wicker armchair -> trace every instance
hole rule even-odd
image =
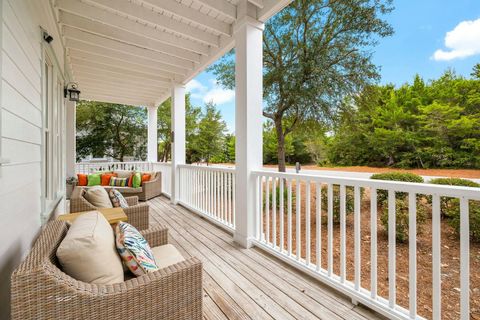
[[[125,197],[125,198],[129,205],[129,207],[123,209],[128,218],[128,222],[139,230],[143,230],[148,229],[149,225],[149,205],[145,203],[139,203],[137,195],[130,197]],[[85,199],[82,193],[82,187],[76,187],[72,193],[70,201],[70,211],[71,213],[97,210],[98,208],[94,206],[89,202]]]
[[[60,270],[56,254],[56,250],[66,234],[68,227],[64,221],[52,221],[44,229],[27,258],[11,275],[11,315],[13,320],[26,319],[133,319],[202,319],[202,264],[198,259],[192,258],[152,273],[116,284],[110,285],[90,284],[75,280]],[[141,232],[152,247],[168,243],[168,229],[159,226]]]
[[[157,172],[156,174],[155,172],[155,177],[153,180],[147,181],[142,183],[142,190],[141,192],[137,194],[139,198],[139,200],[144,201],[146,201],[158,196],[160,196],[162,192],[162,185],[161,181],[162,181],[161,177],[162,173],[161,172]]]

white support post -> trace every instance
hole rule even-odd
[[[76,177],[76,102],[66,99],[66,135],[65,147],[66,151],[66,173],[67,177]]]
[[[235,116],[236,146],[236,158],[235,229],[234,240],[245,248],[250,248],[255,235],[256,221],[256,186],[255,179],[252,175],[252,171],[261,169],[263,164],[262,154],[263,148],[262,130],[263,118],[262,110],[263,96],[263,34],[264,24],[251,17],[251,4],[243,2],[243,17],[239,19],[234,31],[236,50],[236,67],[235,71],[236,91],[236,111]]]
[[[147,162],[158,162],[158,144],[157,111],[158,107],[154,106],[150,106],[152,107],[147,107],[148,113],[148,122],[147,151]]]
[[[171,110],[171,126],[172,130],[171,157],[171,201],[173,204],[177,204],[179,200],[180,190],[180,183],[178,165],[185,164],[185,91],[185,87],[181,85],[175,85],[172,89],[171,99],[172,97]]]

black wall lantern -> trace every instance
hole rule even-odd
[[[78,87],[77,83],[69,83],[65,86],[64,91],[64,96],[66,99],[68,95],[70,101],[73,101],[78,102],[80,99],[80,94],[81,92],[76,88]],[[69,87],[70,84],[70,89]]]

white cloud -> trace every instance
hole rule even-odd
[[[201,91],[203,92],[209,89],[198,81],[194,79],[187,83],[186,88],[186,89],[188,92]]]
[[[235,98],[235,91],[233,90],[224,89],[217,86],[211,89],[204,95],[203,100],[205,103],[212,102],[217,105],[219,105],[230,102],[231,101]]]
[[[194,98],[201,99],[205,103],[213,102],[214,104],[219,105],[230,102],[234,99],[235,95],[235,91],[221,88],[217,82],[213,78],[208,81],[209,86],[207,86],[194,79],[186,84],[186,90],[192,94],[190,95]]]
[[[447,61],[455,59],[464,58],[480,54],[480,19],[472,21],[465,21],[461,22],[451,31],[447,32],[445,39],[445,46],[448,50],[439,49],[433,54],[432,58],[437,61]]]

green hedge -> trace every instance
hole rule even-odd
[[[458,198],[445,197],[441,197],[440,201],[441,209],[441,213],[443,217],[448,219],[448,223],[454,228],[457,235],[460,235],[460,202]],[[480,241],[480,201],[469,201],[469,214],[470,236],[473,241]],[[444,185],[480,188],[480,184],[477,183],[470,180],[457,178],[437,178],[430,181],[431,184]],[[431,203],[431,198],[429,200]]]
[[[332,192],[333,190],[333,222],[337,225],[340,221],[340,185],[333,185]],[[346,207],[346,216],[354,212],[354,187],[346,186],[346,203],[345,201]],[[328,190],[327,186],[322,186],[321,192],[322,204],[322,208],[328,212]],[[327,224],[328,218],[324,215],[322,222]],[[360,190],[360,198],[363,199],[363,187]]]
[[[396,204],[396,239],[400,242],[404,242],[408,240],[409,222],[408,194],[403,192],[396,192],[395,196]],[[387,173],[373,174],[370,179],[378,180],[397,181],[406,182],[423,183],[424,179],[420,176],[412,173],[404,172],[391,172]],[[380,220],[384,228],[388,233],[388,191],[379,189],[377,193],[377,199],[380,210]],[[425,207],[420,203],[424,195],[417,195],[417,214],[416,218],[417,222],[417,232],[421,232],[421,227],[426,219],[426,212]]]

